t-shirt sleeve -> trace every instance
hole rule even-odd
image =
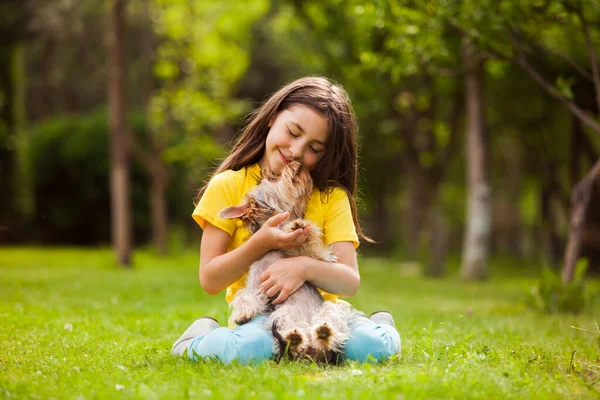
[[[325,242],[328,245],[336,242],[347,241],[353,242],[355,249],[359,244],[358,236],[354,225],[349,198],[345,191],[339,188],[335,187],[329,195],[324,195],[323,203],[324,218],[323,227]]]
[[[218,216],[219,212],[223,209],[230,206],[237,205],[239,200],[238,191],[238,183],[235,175],[233,171],[225,171],[213,177],[210,181],[192,215],[193,219],[204,229],[207,222],[232,235],[236,227],[236,219],[225,219]]]

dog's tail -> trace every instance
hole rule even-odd
[[[277,356],[276,357],[276,361],[278,362],[286,356],[288,344],[285,341],[284,339],[279,332],[278,327],[278,321],[274,319],[272,326],[272,333],[278,348]]]

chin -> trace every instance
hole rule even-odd
[[[286,163],[278,156],[276,160],[272,163],[274,171],[275,172],[278,174],[280,174],[283,170],[285,167]]]
[[[269,169],[270,167],[271,172],[277,175],[280,175],[283,169],[284,165],[280,160],[276,160],[276,161],[269,164]]]

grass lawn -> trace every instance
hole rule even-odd
[[[594,315],[542,315],[523,307],[523,292],[535,282],[536,273],[517,273],[528,268],[513,264],[505,273],[506,261],[491,263],[491,280],[483,283],[466,283],[452,276],[439,281],[406,274],[393,261],[367,258],[361,260],[362,285],[359,294],[350,302],[367,313],[381,309],[393,311],[402,339],[402,351],[399,357],[379,365],[349,363],[341,367],[323,367],[307,363],[265,362],[256,366],[223,365],[215,361],[194,362],[170,357],[169,352],[173,341],[199,316],[210,315],[224,323],[228,316],[223,294],[212,296],[203,293],[197,279],[198,255],[194,253],[162,259],[144,251],[135,254],[135,270],[116,269],[110,250],[13,248],[0,248],[0,398],[111,398],[290,399],[295,398],[322,399],[354,398],[358,399],[469,398],[494,399],[519,398],[600,398],[600,349],[596,336],[572,329],[571,324],[594,331]]]

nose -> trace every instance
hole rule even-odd
[[[302,146],[299,144],[295,144],[290,147],[290,154],[293,160],[298,161],[301,159],[302,153]]]

